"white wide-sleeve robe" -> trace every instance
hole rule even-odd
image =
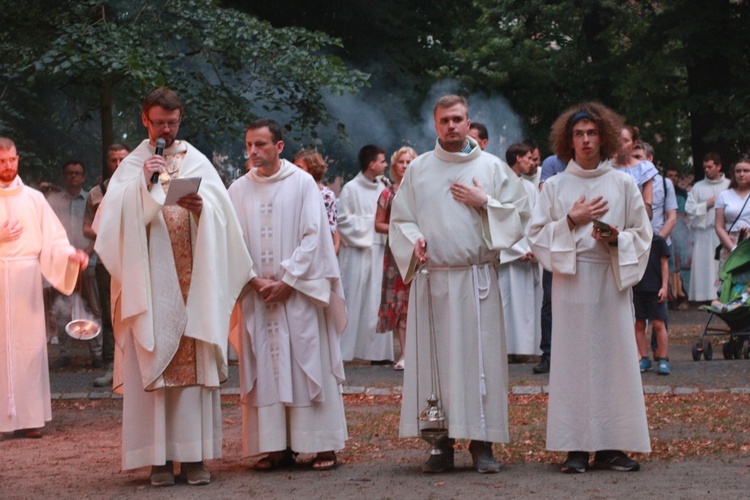
[[[202,178],[198,194],[204,199],[199,219],[191,214],[192,252],[192,275],[187,300],[183,299],[176,270],[170,236],[161,211],[166,196],[159,183],[148,190],[142,168],[144,161],[155,152],[146,139],[125,159],[112,177],[94,222],[94,229],[98,234],[95,249],[112,277],[112,313],[116,344],[114,386],[116,391],[123,394],[123,469],[164,464],[167,460],[198,461],[221,456],[221,409],[218,387],[227,377],[227,342],[230,315],[240,291],[247,282],[252,266],[234,210],[219,175],[205,156],[185,141],[176,142],[164,151],[165,156],[185,152],[179,171],[179,177],[198,177]],[[196,339],[196,376],[198,385],[190,387],[166,387],[162,375],[177,350],[182,335]]]
[[[370,181],[361,172],[343,187],[338,204],[338,231],[343,241],[339,253],[339,260],[344,291],[349,305],[349,320],[346,330],[342,333],[341,348],[344,361],[350,361],[355,358],[378,361],[383,360],[393,360],[393,337],[390,332],[376,333],[378,313],[382,295],[382,281],[385,245],[384,235],[375,232],[374,223],[378,199],[384,186],[379,180]]]
[[[541,267],[537,259],[526,261],[518,260],[531,250],[525,237],[511,248],[500,252],[500,265],[498,271],[498,278],[503,308],[507,353],[519,355],[538,355],[542,352],[539,347],[541,339],[541,309],[543,296]],[[529,200],[529,209],[533,209],[538,196],[538,190],[531,182],[524,178],[520,178]]]
[[[346,313],[338,266],[323,202],[316,184],[310,176],[283,159],[281,170],[272,176],[264,177],[253,170],[233,183],[228,192],[238,214],[246,243],[255,264],[253,275],[285,282],[294,289],[284,303],[267,304],[252,288],[242,297],[233,317],[231,340],[240,355],[241,394],[243,405],[243,453],[248,456],[291,448],[295,451],[309,453],[342,449],[348,437],[340,385],[344,380],[344,370],[340,347],[340,336],[346,324]]]
[[[438,395],[447,414],[447,426],[450,437],[496,442],[508,442],[507,395],[507,364],[501,300],[497,282],[498,250],[511,247],[521,239],[528,215],[526,194],[516,175],[498,158],[480,150],[472,138],[472,153],[449,153],[437,144],[435,150],[421,155],[410,164],[393,203],[389,234],[390,247],[405,282],[411,281],[407,330],[405,370],[399,436],[405,437],[419,436],[418,417],[433,389],[431,382],[430,330],[434,331],[440,387]],[[489,196],[487,209],[470,207],[454,200],[449,190],[454,181],[472,186],[475,178]],[[413,245],[424,236],[429,254],[429,276],[417,271]]]
[[[639,189],[630,176],[613,170],[609,162],[602,163],[594,170],[584,170],[572,160],[564,172],[545,181],[527,231],[532,251],[545,268],[553,272],[552,289],[552,348],[546,449],[558,451],[594,451],[610,449],[643,452],[650,452],[650,445],[638,356],[634,333],[634,319],[631,289],[641,278],[648,260],[652,231]],[[575,201],[583,196],[589,199],[601,195],[608,203],[609,211],[600,219],[620,230],[617,247],[593,240],[591,223],[569,229],[566,217]]]
[[[716,282],[718,274],[718,265],[714,257],[715,248],[719,245],[720,241],[715,231],[715,209],[707,207],[707,200],[712,197],[729,188],[730,181],[721,174],[720,178],[714,180],[704,179],[696,183],[688,194],[685,209],[688,215],[693,237],[692,259],[691,272],[688,295],[690,301],[709,301],[717,298],[717,289]]]
[[[51,410],[44,307],[42,293],[42,276],[57,289],[68,296],[73,291],[78,275],[79,264],[68,261],[75,250],[69,243],[65,230],[41,193],[24,185],[17,176],[15,186],[0,190],[0,224],[10,221],[18,221],[23,228],[23,235],[17,240],[0,243],[0,306],[2,322],[0,326],[0,432],[11,432],[19,429],[40,428],[51,419]]]

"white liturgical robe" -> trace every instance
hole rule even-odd
[[[40,191],[25,186],[18,176],[8,188],[0,188],[0,224],[16,221],[24,228],[21,237],[12,241],[0,242],[0,307],[3,319],[0,325],[0,432],[43,427],[46,421],[51,420],[51,410],[44,307],[42,295],[42,276],[66,296],[73,291],[78,275],[79,264],[68,261],[75,250],[68,241],[65,230]]]
[[[346,311],[338,266],[323,201],[313,177],[287,161],[281,159],[281,169],[267,178],[254,169],[233,183],[229,193],[244,232],[244,238],[255,266],[250,276],[283,281],[294,289],[284,303],[267,303],[251,288],[243,295],[232,318],[231,342],[240,356],[240,377],[243,408],[243,452],[248,456],[291,448],[295,451],[310,453],[342,449],[348,437],[340,385],[345,379],[340,347],[340,336],[346,324]]]
[[[540,314],[543,296],[542,289],[542,275],[541,268],[536,258],[524,262],[519,259],[530,251],[527,239],[524,238],[510,249],[501,251],[498,277],[503,307],[507,353],[519,355],[538,355],[542,353],[539,347],[541,339],[541,318]],[[535,206],[539,190],[529,181],[522,177],[520,179],[528,197],[530,210]]]
[[[595,170],[585,170],[572,160],[564,172],[546,180],[526,232],[532,251],[546,269],[552,272],[552,349],[547,427],[547,449],[558,451],[583,451],[614,450],[649,452],[650,445],[643,392],[634,332],[634,319],[631,287],[640,281],[648,261],[652,230],[641,194],[632,177],[613,169],[609,161],[601,163]],[[610,210],[600,219],[620,230],[616,247],[592,238],[592,222],[569,229],[567,216],[573,205],[582,195],[589,199],[602,195]]]
[[[688,295],[690,301],[709,301],[717,298],[717,288],[716,283],[718,272],[718,264],[714,257],[715,248],[719,245],[719,239],[715,231],[715,208],[707,206],[707,199],[717,196],[721,192],[729,188],[730,181],[721,173],[718,179],[712,180],[706,178],[696,183],[688,194],[685,210],[687,212],[692,233],[693,240],[691,274]]]
[[[390,247],[405,282],[411,282],[407,326],[406,357],[399,436],[410,437],[419,435],[418,417],[433,389],[431,381],[434,368],[440,383],[438,396],[447,415],[449,437],[496,442],[508,442],[507,393],[508,376],[502,308],[497,279],[498,250],[510,248],[521,239],[528,216],[527,196],[516,174],[498,158],[481,150],[470,137],[471,153],[454,153],[444,150],[438,141],[434,150],[417,157],[410,165],[393,203],[389,232]],[[489,197],[486,208],[474,208],[453,200],[449,187],[456,182],[472,186],[475,178]],[[425,266],[418,270],[414,250],[415,242],[424,237],[430,258]],[[431,333],[435,340],[437,367],[431,364]]]
[[[384,187],[379,179],[372,181],[368,179],[361,172],[353,179],[343,186],[338,204],[338,231],[343,242],[339,254],[339,260],[344,291],[349,305],[349,321],[341,340],[341,349],[344,361],[350,361],[355,358],[367,360],[393,360],[393,337],[391,333],[376,333],[381,295],[385,242],[385,236],[375,232],[374,222],[378,199]]]
[[[123,469],[164,464],[166,460],[194,462],[221,456],[221,411],[218,387],[227,377],[227,342],[230,315],[240,291],[248,279],[252,266],[233,207],[218,173],[205,156],[185,141],[178,141],[163,151],[168,164],[179,160],[179,170],[172,175],[201,178],[199,193],[203,201],[200,217],[189,214],[189,256],[181,256],[181,260],[192,259],[191,276],[186,300],[183,296],[169,230],[163,213],[165,194],[160,182],[148,189],[143,172],[143,162],[155,152],[146,139],[127,157],[113,175],[94,222],[94,229],[98,234],[95,249],[112,277],[112,314],[116,342],[114,387],[123,395]],[[195,340],[195,385],[178,387],[168,385],[164,376],[165,370],[175,356],[183,336]]]

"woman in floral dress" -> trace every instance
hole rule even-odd
[[[404,283],[398,269],[389,247],[386,242],[381,304],[378,315],[377,333],[383,333],[397,330],[401,350],[399,358],[394,366],[395,370],[403,370],[406,332],[406,323],[409,293],[409,285]],[[382,193],[379,198],[375,220],[375,231],[388,235],[391,208],[392,202],[409,164],[418,155],[412,148],[404,146],[392,154],[389,174],[392,182]]]

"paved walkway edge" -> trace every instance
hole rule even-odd
[[[644,394],[682,395],[700,393],[710,394],[715,393],[750,394],[750,387],[720,388],[680,387],[644,385],[643,390]],[[402,394],[402,385],[390,388],[378,387],[350,386],[343,386],[342,391],[344,395],[391,396]],[[122,399],[122,396],[110,392],[100,391],[92,391],[90,392],[51,393],[51,400],[95,399]],[[522,385],[511,387],[509,393],[515,395],[526,395],[549,394],[549,388],[545,385]],[[229,387],[220,389],[221,395],[239,395],[239,387]]]

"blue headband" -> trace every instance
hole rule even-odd
[[[581,121],[585,120],[595,122],[597,121],[594,118],[589,112],[583,110],[575,113],[571,118],[569,124],[571,128],[576,124]]]

